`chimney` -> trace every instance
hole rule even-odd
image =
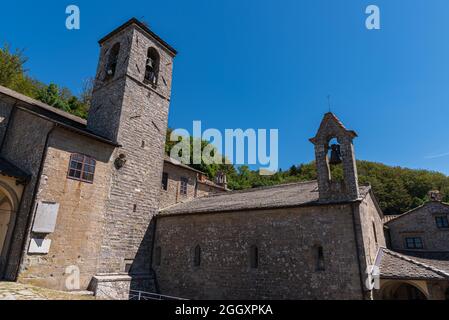
[[[443,198],[443,197],[440,191],[438,190],[433,190],[428,193],[428,194],[430,201],[439,202],[441,202]]]
[[[216,184],[217,184],[227,189],[227,184],[228,186],[227,179],[226,173],[222,172],[224,171],[218,171],[216,177]]]

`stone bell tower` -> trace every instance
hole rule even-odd
[[[349,201],[359,199],[359,188],[356,161],[354,152],[353,139],[358,136],[353,130],[347,130],[337,117],[332,113],[326,113],[322,121],[320,127],[315,137],[309,140],[315,145],[315,154],[318,178],[319,198],[321,202]],[[334,165],[341,165],[343,172],[343,179],[338,180],[332,177],[331,168]],[[330,142],[335,141],[335,143]]]
[[[111,185],[106,205],[104,235],[98,269],[99,274],[142,274],[150,272],[151,232],[150,223],[159,206],[158,199],[163,168],[164,148],[167,126],[171,91],[173,60],[177,52],[149,29],[146,25],[135,19],[132,19],[99,41],[101,49],[99,62],[88,120],[88,129],[121,145],[115,151],[110,161]]]

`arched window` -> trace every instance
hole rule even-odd
[[[198,244],[195,248],[194,253],[194,265],[195,267],[199,267],[201,264],[201,248]]]
[[[105,80],[112,79],[114,76],[116,71],[118,60],[120,49],[120,43],[116,43],[111,49],[109,53],[107,66],[106,67],[106,71]]]
[[[155,258],[155,264],[156,266],[160,266],[161,264],[161,247],[159,246],[155,248],[155,255],[154,260]]]
[[[159,72],[160,57],[159,54],[155,48],[149,48],[147,53],[147,57],[145,69],[145,76],[144,81],[153,85],[157,85]]]
[[[250,247],[250,265],[252,269],[257,269],[259,265],[259,254],[258,247],[254,245]]]
[[[316,260],[316,271],[325,271],[325,270],[324,251],[322,246],[316,246],[314,252],[315,250]]]

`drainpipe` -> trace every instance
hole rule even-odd
[[[198,196],[198,191],[199,185],[198,187],[199,174],[196,174],[195,183],[194,194],[194,198],[197,198]]]
[[[363,300],[366,300],[365,295],[365,290],[363,274],[362,268],[361,257],[358,238],[357,234],[357,230],[356,226],[357,226],[356,220],[355,207],[355,203],[352,203],[351,206],[352,219],[354,235],[356,250],[358,267],[359,269],[359,274],[360,282],[362,297]]]
[[[22,241],[21,248],[22,248],[20,257],[19,262],[16,269],[15,276],[16,281],[19,273],[20,266],[22,265],[24,257],[26,250],[26,246],[27,240],[31,234],[30,230],[33,217],[33,212],[35,208],[35,204],[43,170],[47,155],[49,138],[54,131],[58,125],[57,124],[53,124],[52,128],[48,131],[43,149],[36,183],[34,188],[32,200],[30,209],[25,230],[25,236]]]

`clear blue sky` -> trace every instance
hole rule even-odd
[[[279,156],[281,168],[313,159],[313,147],[307,139],[314,135],[327,106],[326,96],[331,93],[333,110],[348,127],[357,131],[356,150],[358,158],[414,168],[423,168],[449,173],[449,1],[445,0],[339,0],[245,0],[83,1],[7,1],[2,4],[0,23],[0,42],[8,42],[14,47],[25,48],[31,75],[45,82],[53,82],[79,92],[82,80],[95,74],[99,49],[97,40],[133,16],[145,20],[151,28],[179,51],[175,64],[174,82],[170,118],[170,127],[191,129],[193,120],[203,120],[203,126],[213,128],[278,128],[280,136]],[[65,7],[74,3],[81,8],[81,31],[68,31],[65,27]],[[365,8],[371,3],[381,8],[381,31],[368,31],[365,27]]]

